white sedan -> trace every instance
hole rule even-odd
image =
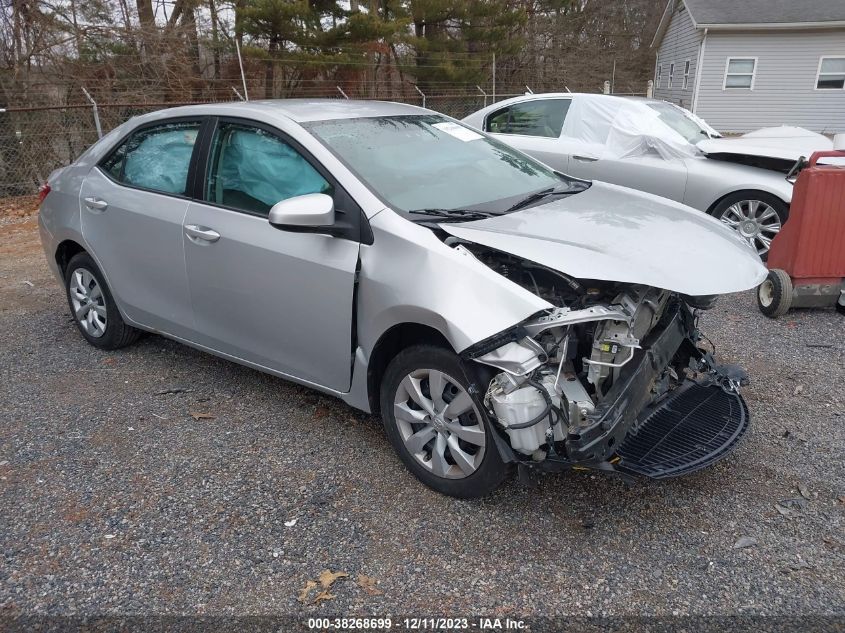
[[[824,136],[797,128],[770,128],[726,140],[702,120],[686,110],[665,101],[592,94],[551,93],[526,95],[495,103],[465,118],[464,123],[489,133],[557,170],[577,177],[614,183],[672,199],[713,215],[732,227],[765,258],[771,241],[787,218],[792,195],[792,184],[785,177],[799,157],[832,147],[832,142]]]

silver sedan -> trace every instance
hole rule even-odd
[[[404,463],[423,482],[443,493],[466,497],[487,493],[501,483],[511,468],[554,471],[578,467],[654,477],[682,474],[716,461],[734,445],[749,421],[739,392],[743,371],[717,364],[700,348],[694,313],[711,305],[717,295],[752,288],[766,276],[757,254],[720,223],[676,203],[617,187],[563,176],[531,158],[440,114],[411,106],[379,102],[283,101],[181,107],[135,118],[112,131],[73,164],[52,175],[43,190],[39,226],[48,263],[63,285],[80,334],[93,346],[113,351],[151,332],[338,397],[360,410],[380,414],[388,437]],[[662,437],[679,451],[649,450]]]
[[[786,174],[799,157],[831,146],[830,141],[821,135],[793,128],[782,128],[756,132],[737,139],[721,139],[716,131],[686,110],[664,101],[592,94],[553,93],[524,95],[493,104],[465,118],[464,122],[497,138],[537,158],[553,168],[576,177],[600,180],[633,188],[681,202],[716,217],[735,230],[765,258],[771,241],[787,218],[792,195],[792,184],[786,180]]]

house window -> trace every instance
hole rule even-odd
[[[845,57],[821,57],[816,82],[816,89],[841,89],[845,88]]]
[[[659,64],[657,68],[656,83],[656,87],[659,88],[661,87],[662,73],[662,64]]]
[[[669,67],[668,84],[668,88],[671,89],[673,84],[674,70],[675,64],[671,63]]]
[[[727,61],[723,89],[753,89],[755,78],[757,58],[728,58]]]
[[[686,60],[684,66],[683,85],[683,89],[686,90],[688,89],[689,85],[690,68],[691,64],[690,60]]]

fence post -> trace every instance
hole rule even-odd
[[[420,90],[418,86],[414,85],[414,86],[416,90],[422,97],[422,107],[425,108],[426,106],[426,95]]]
[[[249,102],[249,97],[248,92],[247,85],[244,72],[240,47],[236,37],[235,42],[236,48],[242,82],[244,94],[244,100]]]
[[[487,94],[481,87],[477,85],[476,87],[483,96],[484,98],[484,107],[488,106],[487,105]]]
[[[83,86],[81,88],[86,97],[92,105],[94,122],[98,136],[98,138],[102,138],[103,135],[99,116],[97,103]]]
[[[607,95],[611,94],[611,82],[609,81],[604,81],[603,88],[603,93]]]
[[[654,81],[652,80],[648,80],[646,94],[648,98],[653,98],[654,94]]]
[[[496,101],[496,55],[497,54],[493,53],[492,62],[492,100],[494,104]]]

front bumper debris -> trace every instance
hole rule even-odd
[[[576,428],[570,427],[562,441],[566,450],[553,451],[542,461],[529,461],[504,448],[507,441],[504,436],[495,439],[505,461],[516,461],[523,467],[553,472],[575,468],[583,468],[660,478],[679,476],[707,466],[723,458],[735,447],[746,431],[749,423],[748,408],[739,393],[739,386],[747,383],[747,375],[740,367],[717,364],[711,355],[697,347],[699,337],[692,312],[679,300],[669,305],[658,323],[635,351],[632,359],[622,367],[616,380],[597,406]],[[673,390],[666,386],[668,372],[675,377]]]
[[[644,412],[635,430],[629,434],[616,453],[621,459],[614,465],[618,470],[657,479],[684,475],[708,466],[723,458],[734,448],[747,430],[749,419],[747,406],[739,394],[715,384],[706,385],[690,382],[679,389],[657,409]]]

